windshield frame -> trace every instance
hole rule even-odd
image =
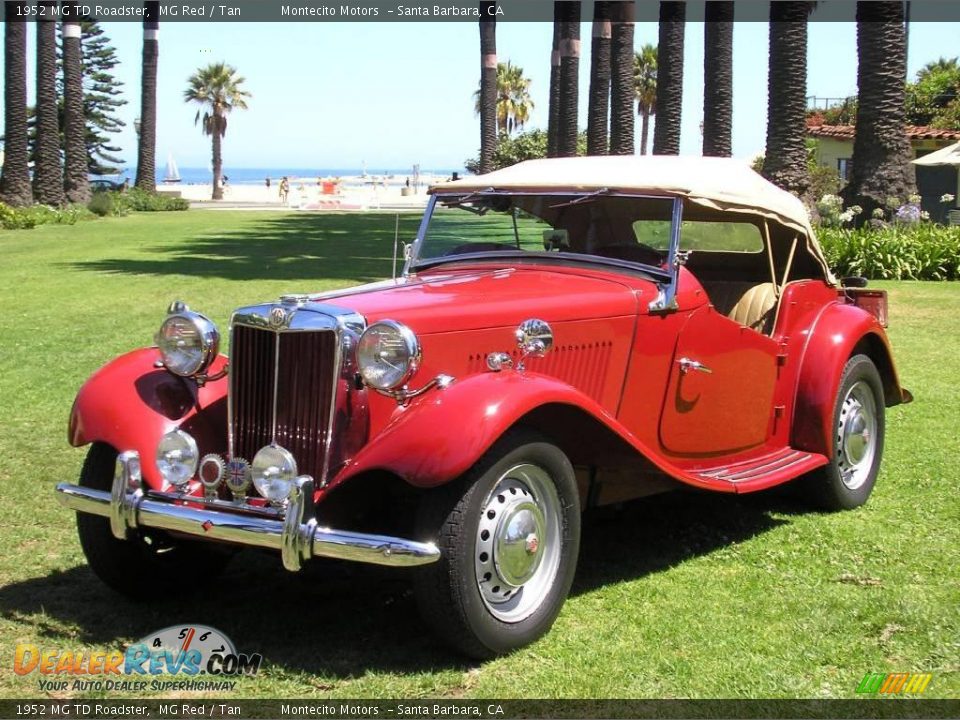
[[[491,250],[419,260],[419,254],[439,197],[479,197],[491,195],[537,196],[546,195],[561,197],[586,197],[597,192],[551,191],[506,191],[490,188],[482,191],[464,192],[437,192],[430,197],[411,250],[404,266],[403,275],[407,276],[418,271],[443,265],[467,261],[514,260],[518,259],[551,261],[556,260],[644,272],[652,277],[662,285],[658,298],[651,303],[651,310],[670,310],[674,299],[678,273],[676,258],[679,245],[683,205],[683,198],[673,195],[604,191],[602,195],[668,201],[672,202],[670,240],[666,262],[666,269],[642,263],[614,259],[582,253],[546,252],[508,250]]]

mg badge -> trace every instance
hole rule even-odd
[[[274,307],[269,314],[269,324],[273,327],[278,328],[283,326],[287,322],[288,314],[287,310],[281,307]]]
[[[225,483],[233,495],[234,500],[242,500],[252,481],[252,476],[250,466],[248,462],[241,458],[234,458],[227,465],[225,479]]]

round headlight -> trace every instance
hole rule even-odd
[[[159,442],[156,453],[156,463],[159,471],[164,480],[179,489],[184,488],[196,472],[198,463],[198,449],[195,440],[188,434],[178,429],[165,434]]]
[[[259,494],[272,503],[280,503],[288,498],[293,488],[294,482],[297,476],[297,465],[291,453],[278,445],[273,444],[264,447],[255,456],[251,465],[251,472],[255,488]]]
[[[203,372],[210,364],[217,354],[219,342],[219,333],[214,323],[201,314],[184,309],[167,317],[161,326],[156,338],[156,343],[160,351],[164,366],[170,371],[181,376],[191,376]]]
[[[370,325],[360,337],[357,348],[357,360],[360,373],[365,383],[376,389],[391,390],[401,386],[408,381],[417,369],[420,359],[420,346],[415,334],[403,324],[390,320],[383,320]]]

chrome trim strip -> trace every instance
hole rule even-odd
[[[276,332],[274,338],[274,358],[273,399],[271,413],[271,431],[270,435],[272,444],[276,444],[277,409],[278,403],[279,376],[280,362],[280,333]]]
[[[63,506],[78,511],[110,518],[113,534],[120,530],[124,540],[129,530],[141,527],[155,528],[200,538],[280,551],[284,567],[292,571],[299,570],[308,558],[323,557],[398,567],[425,565],[439,560],[440,552],[434,543],[425,543],[399,538],[318,527],[313,504],[313,481],[308,477],[298,477],[285,518],[273,519],[199,508],[182,504],[183,496],[152,492],[146,497],[139,474],[139,454],[129,450],[118,457],[112,488],[109,492],[62,483],[56,486],[56,498]],[[113,528],[115,517],[119,526]]]

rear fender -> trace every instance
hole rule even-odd
[[[157,348],[145,348],[131,352],[112,361],[93,374],[81,388],[74,402],[69,421],[68,439],[72,446],[81,446],[93,442],[105,442],[119,450],[137,450],[141,455],[143,477],[152,488],[162,490],[163,484],[154,462],[157,442],[163,434],[179,427],[196,439],[201,452],[226,452],[226,402],[227,380],[212,381],[199,388],[195,381],[177,376],[154,365],[160,358]],[[209,370],[211,375],[220,371],[226,363],[225,356],[218,356]]]
[[[598,403],[569,385],[552,377],[529,372],[482,373],[456,382],[444,389],[432,391],[407,407],[398,407],[384,430],[372,439],[332,481],[331,488],[355,476],[375,470],[393,473],[416,487],[427,488],[441,485],[463,474],[511,427],[523,421],[525,416],[544,406],[569,406],[585,414],[609,430],[663,471],[686,482],[716,489],[729,490],[726,483],[707,484],[699,482],[666,463],[623,426]]]
[[[870,357],[876,366],[883,382],[886,407],[910,401],[911,396],[900,384],[886,332],[874,316],[855,306],[837,302],[826,306],[810,331],[809,339],[804,350],[797,388],[791,444],[794,448],[832,456],[833,410],[844,367],[851,356],[862,353]]]

